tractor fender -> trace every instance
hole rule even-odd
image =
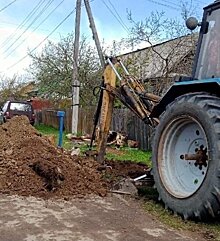
[[[199,93],[204,92],[216,95],[216,96],[220,97],[220,78],[210,78],[212,79],[199,80],[195,80],[183,81],[177,82],[170,87],[166,93],[162,98],[160,101],[153,109],[150,116],[152,118],[158,118],[165,110],[167,105],[174,101],[176,98],[182,95],[192,93]]]

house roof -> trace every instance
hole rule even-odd
[[[193,50],[195,49],[195,44],[198,38],[198,34],[184,36],[158,44],[131,52],[119,56],[129,69],[129,65],[136,69],[140,78],[144,79],[153,78],[163,77],[169,75],[173,75],[172,71],[177,64]]]

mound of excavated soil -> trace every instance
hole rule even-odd
[[[52,196],[57,197],[64,197],[73,196],[80,197],[92,193],[97,194],[102,196],[106,195],[106,188],[101,175],[97,170],[98,164],[92,159],[85,157],[73,157],[68,153],[61,150],[50,144],[48,140],[36,131],[36,129],[30,125],[28,119],[23,116],[16,116],[8,122],[0,126],[0,193],[15,194],[27,196],[29,195],[48,198]]]

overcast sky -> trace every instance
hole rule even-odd
[[[30,62],[27,56],[27,49],[39,51],[46,42],[45,39],[47,38],[54,41],[59,41],[61,35],[64,37],[74,29],[75,12],[74,12],[76,0],[0,0],[0,74],[4,74],[10,76],[15,73],[21,74],[24,68],[28,66]],[[167,17],[180,18],[180,1],[172,0],[91,0],[90,4],[92,9],[99,37],[109,43],[115,40],[119,40],[129,34],[127,30],[130,26],[127,17],[127,11],[131,11],[136,20],[143,20],[153,11],[164,11]],[[91,37],[87,18],[84,7],[82,7],[81,26],[81,33]],[[197,9],[198,15],[202,15],[202,8],[213,1],[203,0],[192,0],[192,5]]]

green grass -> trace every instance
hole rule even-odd
[[[170,211],[164,208],[164,205],[160,202],[158,200],[158,194],[156,190],[152,187],[145,187],[147,188],[140,189],[139,192],[142,196],[144,200],[144,208],[147,212],[151,214],[164,224],[167,226],[176,230],[195,232],[199,234],[204,238],[208,240],[216,240],[220,241],[220,224],[218,221],[214,222],[208,222],[206,223],[190,221],[184,221],[180,216],[176,215],[175,215]]]
[[[206,223],[197,223],[190,221],[185,221],[181,219],[181,217],[174,215],[169,211],[165,209],[161,203],[157,201],[158,195],[157,191],[150,187],[144,189],[138,190],[144,199],[144,207],[147,212],[150,213],[160,221],[169,227],[174,229],[199,233],[207,240],[216,240],[220,241],[220,222]],[[151,167],[151,152],[147,152],[136,149],[125,147],[119,150],[115,151],[111,151],[107,152],[106,157],[107,159],[111,159],[123,161],[128,160],[136,162],[141,162],[145,163]],[[58,142],[58,130],[55,128],[47,126],[41,124],[36,126],[35,125],[36,129],[44,135],[52,134],[56,136],[57,144]],[[65,136],[66,133],[64,131],[63,142],[63,147],[69,149],[73,146],[72,142],[68,140]],[[81,153],[89,149],[88,145],[80,145]]]
[[[109,160],[128,161],[137,162],[141,162],[146,164],[149,166],[151,166],[151,152],[149,151],[145,151],[139,150],[135,148],[123,147],[117,150],[116,150],[113,146],[111,151],[110,148],[107,148],[105,158]],[[83,145],[80,147],[81,151],[82,152],[84,152],[90,149],[89,148],[87,145]],[[96,147],[92,148],[95,149],[95,148]]]
[[[192,221],[185,221],[179,216],[175,215],[168,210],[163,207],[163,205],[152,200],[146,200],[144,206],[145,210],[150,213],[159,220],[166,225],[177,230],[181,230],[200,233],[205,239],[212,240],[220,240],[220,225],[217,223],[200,223],[202,222],[197,223]]]
[[[107,152],[106,157],[106,158],[110,160],[113,159],[113,160],[126,161],[141,162],[146,164],[150,166],[151,166],[151,152],[149,151],[144,151],[134,148],[124,147],[120,149],[121,154],[120,155],[116,153]]]
[[[58,133],[59,133],[58,129],[54,128],[55,127],[48,126],[41,124],[33,126],[40,132],[45,135],[52,134],[56,135],[58,138]]]
[[[38,131],[44,135],[55,135],[56,139],[56,143],[58,144],[59,134],[59,130],[51,126],[48,126],[41,124],[33,126],[38,130]],[[62,143],[64,148],[67,149],[71,149],[72,147],[73,146],[71,141],[66,138],[66,134],[67,134],[64,130],[63,135],[63,141]]]
[[[107,152],[107,153],[105,157],[110,160],[112,159],[122,161],[128,161],[141,162],[145,163],[150,166],[151,166],[151,152],[142,151],[134,148],[124,147],[119,150],[114,153],[115,152]],[[55,127],[48,126],[41,124],[37,125],[35,125],[35,127],[38,131],[44,135],[51,135],[51,134],[56,136],[56,143],[58,143],[59,133],[58,129],[54,128]],[[63,135],[63,147],[67,149],[71,149],[73,145],[71,141],[66,138],[66,132],[64,132]],[[81,152],[83,152],[89,149],[88,145],[85,144],[80,146]]]

